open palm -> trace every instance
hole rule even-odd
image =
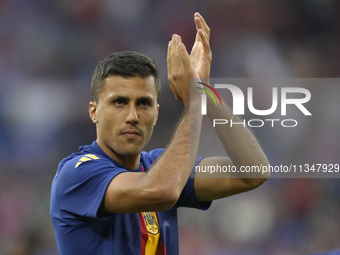
[[[194,45],[190,54],[190,61],[192,65],[195,69],[201,79],[208,78],[210,77],[210,72],[212,57],[209,41],[210,35],[210,29],[203,18],[199,13],[195,13],[195,20],[196,28],[197,32]]]

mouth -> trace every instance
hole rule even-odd
[[[123,132],[122,135],[127,138],[130,139],[136,138],[141,135],[140,134],[137,130],[127,130]]]

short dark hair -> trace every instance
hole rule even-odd
[[[132,51],[123,51],[119,52],[112,53],[103,60],[98,63],[93,74],[92,79],[91,85],[92,101],[98,102],[100,94],[103,88],[104,83],[104,79],[111,75],[117,75],[121,76],[125,78],[139,76],[143,77],[154,76],[156,92],[158,99],[160,93],[161,87],[159,74],[156,66],[154,61],[148,57],[142,54]]]

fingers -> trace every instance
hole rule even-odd
[[[188,68],[189,60],[189,56],[186,49],[185,45],[183,44],[180,36],[175,34],[176,35],[173,35],[172,39],[169,44],[168,57],[168,63],[170,66],[172,72],[172,74],[174,70],[179,70],[182,68]]]
[[[171,41],[169,42],[168,51],[167,61],[168,67],[168,79],[170,84],[170,88],[175,96],[177,100],[183,103],[189,101],[190,95],[190,78],[199,75],[195,75],[194,70],[190,62],[189,56],[185,46],[182,42],[181,36],[174,34]]]
[[[209,40],[205,33],[204,34],[203,30],[200,29],[198,32],[198,34],[202,43],[204,52],[206,53],[210,53],[211,49],[210,50],[210,45]]]
[[[210,35],[210,29],[203,17],[197,12],[194,15],[195,23],[197,32],[200,29],[202,29],[207,36],[209,41]]]
[[[180,36],[175,34],[172,38],[172,47],[171,62],[173,73],[174,74],[176,74],[177,73],[179,68],[181,68],[182,65],[181,60],[182,56],[180,55],[179,48],[181,42],[181,38]]]
[[[211,51],[210,48],[209,40],[210,36],[210,29],[206,23],[203,17],[197,12],[194,15],[195,22],[197,31],[196,37],[196,41],[200,41],[202,43],[204,52],[209,55]]]
[[[168,43],[167,59],[168,75],[168,79],[171,76],[172,72],[172,68],[171,59],[172,49],[173,45],[172,40]]]
[[[178,49],[178,53],[180,57],[181,61],[180,62],[182,67],[186,69],[189,68],[189,56],[186,49],[185,45],[182,43],[181,38],[182,37],[178,36],[179,37],[177,42],[179,43],[177,45]]]

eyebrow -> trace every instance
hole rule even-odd
[[[118,99],[126,101],[128,101],[131,99],[129,97],[118,95],[112,95],[114,96],[109,96],[108,99],[110,101],[117,100]]]
[[[155,102],[153,101],[155,100],[151,97],[147,96],[145,97],[138,97],[136,101],[139,102],[143,101],[147,101],[151,103]]]
[[[118,95],[112,95],[114,96],[110,96],[107,98],[111,101],[119,99],[122,100],[129,102],[130,100],[130,98],[126,96]],[[147,96],[141,96],[143,97],[138,97],[136,100],[136,102],[139,102],[145,100],[151,102],[149,103],[153,103],[155,101],[153,97]]]

